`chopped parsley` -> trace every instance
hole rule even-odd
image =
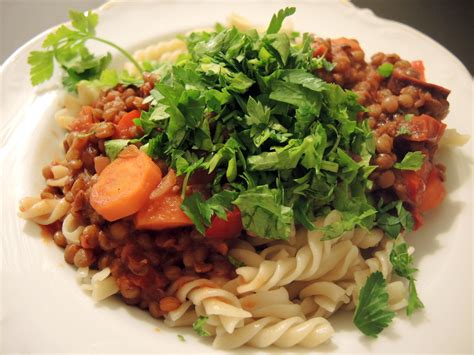
[[[194,331],[200,336],[205,337],[210,336],[210,333],[203,328],[205,325],[208,319],[208,317],[206,316],[200,316],[193,324],[192,326]]]
[[[230,255],[228,255],[228,259],[231,264],[237,268],[245,266],[245,263],[242,262],[236,259]]]
[[[383,77],[386,78],[390,77],[393,71],[393,64],[387,62],[382,64],[377,68],[377,72]]]
[[[376,337],[385,328],[389,325],[396,313],[389,309],[387,287],[386,282],[381,272],[377,271],[369,276],[365,284],[360,290],[359,299],[353,319],[354,324],[367,336]]]
[[[414,273],[418,270],[412,266],[413,262],[411,255],[408,254],[408,245],[405,243],[401,243],[395,245],[392,250],[390,256],[390,260],[396,273],[400,276],[405,278],[409,280],[409,285],[408,289],[409,293],[407,311],[407,315],[410,315],[417,309],[425,308],[423,304],[419,298],[416,290]]]
[[[404,115],[404,120],[407,122],[409,122],[413,119],[414,115],[415,114],[408,114]]]
[[[413,152],[408,152],[404,157],[401,162],[394,163],[394,167],[401,170],[417,170],[421,168],[423,164],[425,159],[425,155],[421,152],[420,151],[417,151]]]
[[[381,200],[379,204],[379,210],[377,214],[377,223],[380,228],[392,239],[396,239],[401,232],[404,231],[408,232],[413,230],[414,225],[414,221],[411,213],[404,208],[402,201],[395,201],[383,206],[383,201]]]
[[[396,135],[398,136],[403,135],[411,135],[412,133],[412,132],[408,126],[403,125],[399,127]]]
[[[186,341],[183,335],[179,334],[177,334],[178,339],[182,342],[185,342]]]
[[[104,144],[105,148],[105,152],[111,161],[116,159],[119,154],[130,142],[130,140],[126,139],[115,139],[113,140],[106,140]]]

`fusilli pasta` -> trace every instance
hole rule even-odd
[[[25,197],[20,202],[20,209],[19,216],[22,218],[31,220],[40,225],[49,225],[63,218],[69,209],[70,205],[64,198],[60,199],[55,199],[51,198],[47,199],[42,199],[38,197]]]
[[[333,335],[334,331],[331,325],[326,319],[319,317],[306,320],[300,317],[292,317],[284,320],[274,317],[267,317],[252,321],[244,326],[236,330],[231,334],[218,332],[212,346],[223,349],[233,349],[246,344],[254,347],[263,348],[271,345],[286,348],[298,345],[306,347],[315,347],[326,341]]]

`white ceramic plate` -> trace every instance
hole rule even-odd
[[[2,257],[2,283],[1,302],[2,353],[23,352],[88,353],[118,352],[190,353],[213,353],[210,341],[193,335],[192,331],[167,329],[163,324],[137,308],[128,307],[114,299],[96,305],[75,283],[74,270],[63,261],[63,252],[51,242],[45,242],[38,227],[17,218],[18,200],[23,196],[37,194],[44,184],[40,168],[61,154],[62,133],[52,118],[61,94],[57,86],[35,90],[30,86],[26,58],[31,50],[39,48],[46,33],[42,33],[21,48],[3,64],[1,76],[2,92],[1,111],[2,231],[0,238]],[[351,324],[351,314],[339,314],[330,320],[337,331],[331,342],[317,349],[322,352],[343,353],[371,352],[375,353],[472,352],[472,190],[473,182],[472,169],[473,141],[463,148],[442,151],[439,158],[447,167],[447,183],[448,197],[442,206],[426,218],[426,225],[408,240],[417,248],[415,256],[419,268],[418,289],[426,308],[409,319],[402,312],[377,340],[366,338]],[[461,63],[447,50],[426,36],[404,25],[375,17],[370,11],[358,9],[347,3],[326,0],[300,2],[292,19],[295,28],[301,31],[310,31],[325,37],[347,36],[357,38],[369,56],[377,51],[394,52],[409,60],[424,59],[428,80],[453,90],[450,96],[451,112],[446,121],[449,126],[472,135],[472,79]],[[217,21],[223,22],[232,11],[242,14],[257,24],[266,24],[273,13],[285,4],[260,1],[206,2],[172,1],[132,2],[111,2],[100,9],[99,34],[131,50],[194,28],[210,26]],[[186,343],[178,340],[177,333],[185,335]],[[303,349],[295,349],[296,352],[310,352]],[[287,353],[283,350],[271,349],[276,352]]]

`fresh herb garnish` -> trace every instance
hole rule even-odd
[[[412,133],[411,129],[408,126],[404,125],[403,125],[398,128],[398,130],[396,136],[405,135],[411,135]]]
[[[383,77],[386,78],[390,77],[393,71],[393,64],[387,62],[382,64],[377,68],[378,73]]]
[[[417,309],[425,308],[423,304],[419,298],[416,290],[414,273],[418,270],[412,266],[413,262],[412,257],[408,252],[408,245],[405,243],[395,244],[390,254],[390,260],[396,273],[400,276],[409,279],[409,286],[408,288],[409,294],[407,310],[407,315],[410,315]]]
[[[413,230],[414,225],[414,221],[411,213],[404,208],[402,201],[395,201],[383,206],[383,201],[381,200],[379,204],[377,216],[377,223],[380,228],[392,239],[396,239],[401,232],[404,231],[408,232]]]
[[[395,312],[391,311],[388,306],[388,295],[386,282],[381,272],[377,271],[369,276],[365,284],[360,291],[358,304],[357,304],[353,320],[354,324],[367,336],[376,337],[385,328],[389,325],[395,315]]]
[[[413,119],[414,115],[415,114],[408,114],[404,115],[404,120],[407,122],[409,122]]]
[[[211,218],[214,214],[222,219],[227,220],[227,215],[226,211],[232,210],[232,203],[237,197],[238,193],[234,191],[224,190],[215,194],[210,198],[205,201],[201,193],[195,193],[185,199],[180,208],[188,215],[195,225],[196,229],[202,234],[204,234],[207,227],[209,227],[211,223]]]
[[[115,160],[121,151],[130,143],[130,139],[116,139],[112,140],[106,140],[104,144],[105,148],[105,152],[107,156],[108,156],[110,160]]]
[[[192,326],[194,331],[200,336],[205,337],[210,336],[210,333],[203,328],[205,325],[208,319],[208,317],[206,316],[200,316],[193,324]]]
[[[46,50],[40,51],[32,51],[28,58],[28,62],[31,66],[30,71],[31,82],[34,86],[46,81],[52,77],[54,70],[54,60],[58,63],[65,72],[63,79],[63,86],[70,91],[75,91],[76,85],[80,80],[89,80],[98,79],[103,71],[109,64],[111,60],[110,52],[106,56],[97,57],[90,53],[85,44],[86,41],[91,40],[97,41],[108,45],[114,48],[120,52],[131,61],[140,72],[142,72],[141,67],[129,53],[112,42],[96,36],[95,29],[99,20],[98,15],[89,10],[87,14],[72,10],[68,13],[71,20],[72,28],[62,25],[55,31],[49,34],[43,42],[42,47]]]
[[[185,342],[185,339],[183,335],[179,334],[177,334],[178,339],[182,342]]]
[[[235,267],[237,268],[245,266],[245,263],[242,262],[236,259],[230,255],[228,255],[228,259],[231,264]]]
[[[394,164],[395,169],[406,170],[417,170],[421,168],[423,164],[425,159],[425,155],[421,152],[420,151],[417,151],[413,152],[408,152],[404,157],[401,162],[398,162]]]

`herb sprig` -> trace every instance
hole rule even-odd
[[[79,81],[97,79],[110,63],[112,58],[109,52],[103,56],[98,57],[90,53],[85,44],[89,40],[97,41],[112,47],[119,51],[122,54],[136,67],[139,72],[143,71],[139,63],[134,59],[132,55],[125,50],[114,43],[100,37],[96,36],[96,29],[99,19],[98,15],[89,11],[85,14],[72,10],[69,13],[72,28],[62,25],[55,31],[49,34],[45,39],[42,44],[43,51],[32,51],[27,59],[30,66],[30,76],[32,85],[36,86],[48,80],[52,77],[54,70],[54,62],[56,61],[64,71],[63,83],[64,87],[70,91],[75,91],[76,85]]]
[[[365,284],[360,291],[359,300],[354,314],[353,321],[356,326],[367,336],[376,337],[385,328],[389,325],[396,313],[388,309],[388,294],[386,288],[386,282],[381,272],[377,271],[369,276]]]
[[[409,286],[408,288],[409,294],[407,310],[407,315],[411,315],[415,310],[420,309],[425,307],[418,296],[415,284],[415,280],[414,275],[417,269],[413,267],[413,263],[412,256],[408,252],[408,245],[405,243],[399,243],[394,246],[391,252],[390,256],[390,260],[393,266],[396,273],[401,277],[407,278],[409,282]]]

